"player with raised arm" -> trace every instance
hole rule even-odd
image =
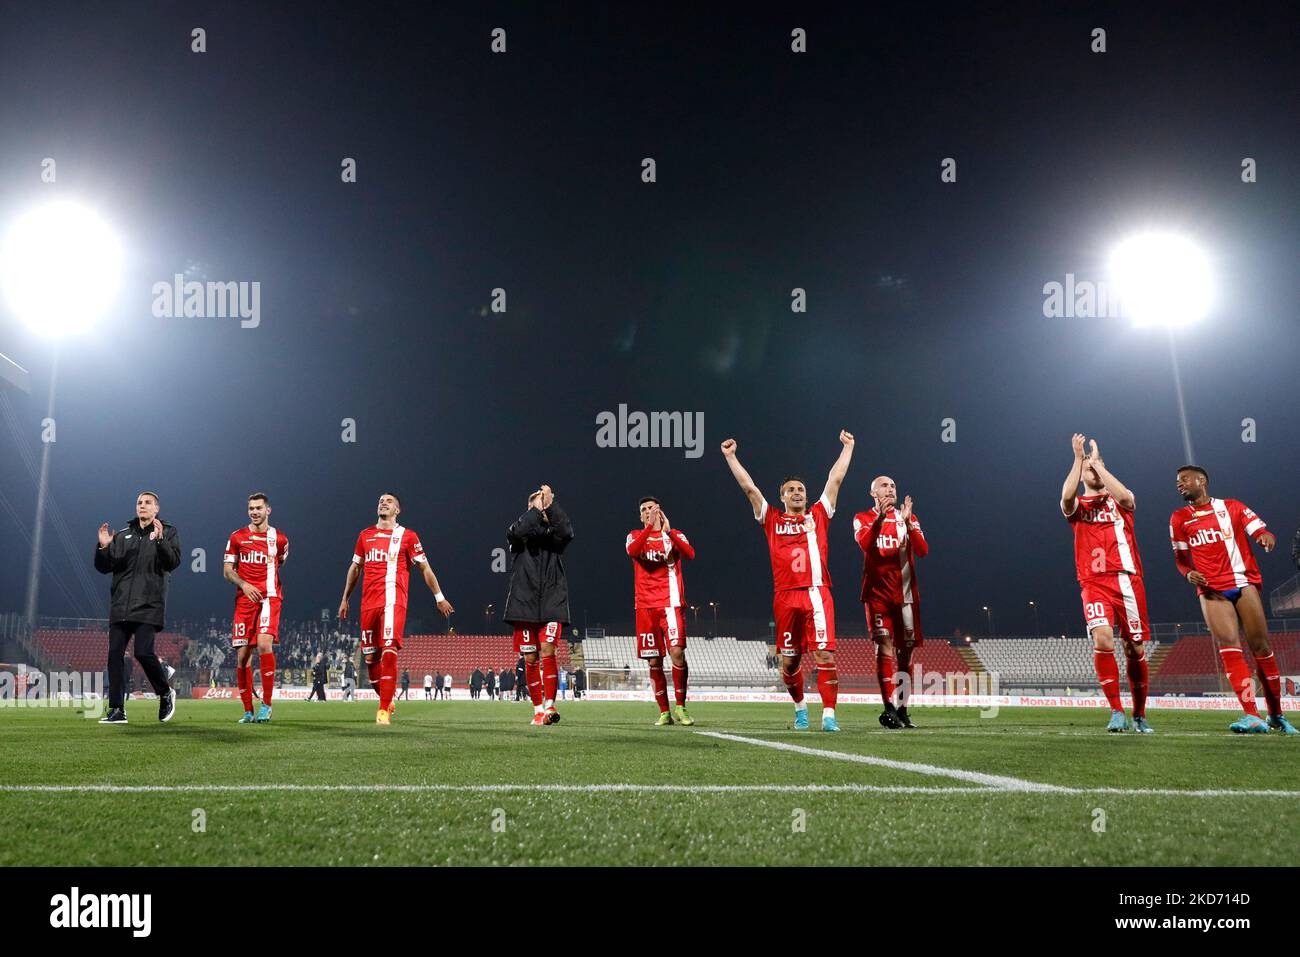
[[[1144,645],[1150,633],[1140,555],[1134,530],[1134,494],[1107,470],[1094,438],[1089,455],[1084,452],[1085,436],[1076,433],[1072,436],[1073,464],[1062,486],[1060,509],[1073,529],[1077,580],[1080,586],[1086,624],[1094,645],[1094,663],[1102,690],[1112,711],[1106,731],[1116,733],[1132,730],[1146,734],[1154,733],[1145,716],[1149,671]],[[1115,650],[1116,631],[1122,639],[1133,702],[1133,719],[1131,724],[1123,709]],[[1080,481],[1086,494],[1078,495]]]
[[[806,487],[799,477],[787,477],[780,486],[781,510],[772,509],[738,459],[735,439],[724,440],[720,448],[732,473],[752,506],[754,518],[763,526],[768,542],[774,585],[774,612],[778,652],[782,659],[782,679],[795,705],[795,730],[806,730],[809,724],[801,671],[802,655],[811,652],[817,669],[817,683],[823,706],[822,731],[840,731],[835,714],[838,686],[835,653],[834,609],[828,565],[828,524],[835,511],[838,493],[851,461],[855,438],[845,430],[838,435],[843,446],[817,502],[808,508]]]
[[[527,500],[527,509],[507,528],[507,539],[512,555],[508,596],[502,618],[513,626],[516,655],[522,655],[525,660],[526,683],[534,707],[533,726],[553,725],[561,720],[554,704],[558,689],[557,644],[562,634],[562,626],[571,622],[568,587],[562,556],[574,536],[572,525],[566,513],[556,502],[552,487],[543,483]]]
[[[1177,470],[1177,491],[1188,504],[1172,513],[1170,533],[1177,568],[1186,580],[1196,586],[1205,621],[1216,643],[1227,678],[1246,713],[1229,727],[1236,733],[1265,733],[1274,730],[1287,734],[1300,733],[1281,713],[1281,675],[1268,639],[1267,621],[1261,596],[1262,577],[1250,546],[1252,538],[1270,553],[1277,541],[1258,514],[1238,500],[1209,497],[1207,472],[1199,466],[1187,465]],[[1269,713],[1267,723],[1258,713],[1251,673],[1239,638],[1243,631],[1260,673]]]
[[[928,554],[928,544],[913,509],[911,496],[905,497],[902,509],[897,508],[897,488],[889,476],[878,476],[871,484],[870,493],[875,503],[873,508],[854,516],[854,536],[864,555],[861,594],[869,629],[877,644],[877,675],[884,706],[879,722],[888,729],[914,728],[907,709],[912,683],[911,663],[913,651],[923,643],[920,619],[920,599],[915,560]]]
[[[265,723],[271,720],[276,664],[274,647],[278,642],[278,626],[281,612],[282,590],[279,569],[287,559],[289,542],[283,532],[270,525],[271,505],[265,493],[255,492],[247,497],[249,524],[231,533],[224,551],[223,577],[237,588],[232,627],[232,646],[236,652],[236,681],[244,712],[238,723]],[[262,685],[261,703],[255,717],[253,710],[252,654],[257,649]]]
[[[392,704],[397,680],[397,656],[403,645],[408,598],[410,565],[418,565],[440,612],[448,618],[455,610],[441,592],[437,577],[430,566],[416,532],[397,524],[401,509],[399,497],[392,493],[384,493],[379,497],[376,523],[358,534],[338,611],[339,621],[346,620],[349,612],[349,598],[359,578],[364,574],[360,620],[360,650],[366,662],[371,684],[379,689],[380,702],[375,723],[382,725],[391,725]]]
[[[681,563],[695,558],[695,550],[683,533],[672,527],[657,498],[648,495],[638,502],[642,528],[628,533],[624,548],[632,560],[634,569],[635,609],[638,655],[649,663],[651,681],[660,713],[656,726],[673,725],[674,715],[670,715],[663,661],[665,654],[671,658],[677,723],[690,727],[695,723],[686,710],[688,671],[684,622],[684,582]]]

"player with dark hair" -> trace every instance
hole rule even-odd
[[[346,620],[349,609],[349,597],[364,569],[364,578],[360,619],[361,638],[360,649],[366,661],[371,685],[378,688],[380,701],[376,724],[391,725],[392,704],[397,680],[397,656],[403,645],[410,565],[418,565],[440,611],[447,618],[455,611],[441,591],[437,577],[430,566],[418,535],[397,523],[401,508],[398,496],[388,491],[379,497],[376,523],[362,531],[357,538],[338,612],[339,620]]]
[[[1277,541],[1258,514],[1238,500],[1209,497],[1207,472],[1199,466],[1187,465],[1177,470],[1176,490],[1188,504],[1174,511],[1170,519],[1170,535],[1177,567],[1186,580],[1196,586],[1205,621],[1216,643],[1228,681],[1246,713],[1229,727],[1236,733],[1267,733],[1272,729],[1287,734],[1300,734],[1281,713],[1281,679],[1277,661],[1269,645],[1267,623],[1261,595],[1262,577],[1250,546],[1252,538],[1270,553]],[[1243,631],[1258,668],[1269,712],[1267,722],[1258,713],[1251,672],[1239,637]]]
[[[1102,690],[1112,711],[1107,731],[1153,733],[1144,712],[1150,675],[1144,647],[1150,632],[1140,556],[1135,534],[1133,493],[1107,470],[1094,438],[1089,455],[1084,454],[1085,436],[1077,433],[1072,436],[1074,463],[1062,486],[1060,508],[1074,531],[1076,570],[1087,625],[1094,645],[1094,663]],[[1115,632],[1121,636],[1126,658],[1128,679],[1133,698],[1133,719],[1131,724],[1123,709],[1115,650]],[[1085,495],[1077,494],[1080,481],[1085,486]]]
[[[656,726],[673,725],[674,715],[670,715],[663,661],[665,654],[671,658],[677,723],[688,726],[695,723],[686,710],[688,671],[683,611],[684,601],[684,581],[681,562],[695,558],[695,550],[683,533],[672,527],[657,498],[648,495],[638,502],[642,528],[628,533],[624,548],[633,561],[637,644],[638,655],[649,663],[651,681],[660,713]]]
[[[872,508],[854,516],[854,536],[864,555],[860,599],[863,603],[870,631],[877,644],[877,675],[885,710],[878,720],[888,729],[915,728],[907,709],[912,683],[911,661],[914,650],[923,643],[920,621],[920,599],[915,560],[928,554],[928,545],[909,496],[905,498],[902,509],[897,509],[897,488],[891,477],[879,476],[871,483],[870,492],[875,504]]]
[[[289,541],[283,532],[270,525],[271,505],[265,493],[255,492],[247,497],[249,524],[231,533],[225,548],[223,564],[223,577],[237,588],[231,635],[232,646],[236,651],[236,681],[244,711],[239,723],[264,723],[271,720],[276,663],[274,645],[278,643],[278,624],[280,619],[282,592],[279,569],[287,559]],[[251,661],[254,647],[257,651],[262,682],[261,704],[255,717],[253,711],[253,686]]]
[[[848,431],[840,431],[842,449],[829,474],[820,498],[809,509],[805,483],[797,477],[787,477],[780,486],[781,510],[772,509],[736,456],[737,442],[731,438],[720,446],[731,472],[752,506],[754,518],[763,526],[768,542],[774,585],[774,612],[778,652],[782,659],[782,679],[795,705],[795,730],[808,729],[808,714],[803,692],[802,655],[811,652],[816,666],[818,689],[823,704],[822,731],[840,731],[835,712],[838,689],[835,649],[834,609],[828,565],[828,524],[834,513],[839,490],[848,469],[854,446],[854,438]]]
[[[515,653],[524,657],[527,687],[534,706],[533,726],[558,724],[560,716],[554,705],[558,689],[557,645],[564,625],[570,623],[569,596],[562,555],[574,537],[572,525],[566,513],[556,502],[552,487],[544,483],[527,499],[527,510],[507,528],[507,539],[512,555],[508,596],[502,618],[514,628]]]

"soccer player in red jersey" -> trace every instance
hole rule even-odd
[[[683,611],[684,585],[681,563],[695,558],[695,550],[683,533],[672,527],[657,498],[647,495],[638,502],[642,528],[627,534],[624,548],[633,561],[638,655],[649,663],[651,681],[660,713],[657,726],[671,725],[674,719],[669,710],[666,678],[663,668],[664,655],[671,657],[677,722],[688,727],[695,723],[686,710],[688,671]]]
[[[920,599],[915,560],[928,554],[928,546],[909,495],[898,510],[896,484],[887,476],[879,476],[872,482],[870,490],[875,503],[872,509],[857,514],[854,519],[854,536],[864,554],[861,594],[868,625],[877,644],[877,675],[885,710],[880,717],[880,724],[891,729],[915,727],[907,711],[912,682],[911,665],[913,651],[923,643],[920,621]]]
[[[1083,434],[1072,435],[1074,463],[1063,485],[1060,506],[1074,533],[1076,569],[1086,621],[1094,646],[1094,663],[1102,690],[1112,711],[1107,731],[1116,733],[1134,730],[1140,733],[1153,733],[1145,712],[1149,673],[1144,644],[1150,633],[1141,563],[1134,527],[1135,500],[1132,492],[1107,470],[1093,439],[1089,455],[1085,455]],[[1122,707],[1119,673],[1115,655],[1115,632],[1121,635],[1133,701],[1133,721],[1129,720]],[[1077,494],[1080,481],[1085,486],[1085,495]]]
[[[364,569],[360,626],[361,634],[360,649],[366,661],[371,684],[379,689],[380,703],[375,722],[383,726],[391,723],[392,704],[397,678],[397,656],[403,645],[410,565],[418,565],[441,613],[448,618],[455,609],[444,596],[416,533],[398,524],[401,507],[396,494],[384,493],[379,498],[376,523],[362,531],[357,538],[338,612],[339,620],[346,620],[349,610],[349,598]]]
[[[507,538],[512,554],[509,589],[502,618],[513,626],[516,655],[521,655],[525,661],[526,684],[534,707],[533,726],[553,725],[561,720],[554,704],[558,688],[557,644],[562,634],[562,627],[570,621],[567,579],[562,560],[563,553],[574,537],[572,524],[564,510],[557,504],[551,486],[544,484],[529,496],[526,511],[507,528]]]
[[[1289,735],[1298,733],[1281,711],[1281,681],[1278,665],[1269,644],[1266,617],[1260,592],[1263,580],[1250,547],[1252,538],[1270,553],[1277,541],[1258,514],[1238,500],[1211,498],[1208,493],[1208,474],[1201,467],[1188,465],[1177,471],[1177,491],[1188,504],[1171,514],[1170,533],[1177,568],[1187,581],[1196,586],[1205,621],[1215,639],[1227,678],[1246,713],[1229,727],[1236,733],[1266,733],[1272,729]],[[1256,703],[1252,678],[1239,637],[1243,631],[1260,673],[1269,712],[1267,723],[1260,717]]]
[[[223,567],[223,577],[237,588],[232,628],[232,645],[236,650],[236,680],[245,713],[238,723],[267,723],[271,719],[276,661],[273,647],[277,643],[282,594],[279,568],[287,560],[289,541],[283,532],[270,525],[271,505],[265,493],[255,492],[247,500],[249,524],[231,533],[225,548]],[[262,685],[261,703],[255,718],[253,711],[253,677],[251,660],[254,647],[258,651]]]
[[[785,478],[780,487],[781,510],[772,509],[736,456],[737,444],[733,438],[723,442],[721,448],[730,470],[751,504],[755,519],[763,525],[768,543],[774,583],[774,613],[778,650],[782,660],[782,678],[795,705],[795,730],[806,730],[809,723],[801,670],[802,654],[811,653],[816,664],[818,689],[823,704],[822,731],[840,731],[835,715],[838,687],[835,653],[834,610],[827,559],[829,522],[834,513],[839,490],[850,463],[855,439],[848,431],[840,431],[841,450],[818,501],[809,509],[806,487],[799,477]]]

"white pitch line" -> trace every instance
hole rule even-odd
[[[700,735],[712,738],[749,744],[811,756],[865,764],[933,776],[945,777],[994,788],[1016,791],[1055,792],[1067,790],[1059,786],[1039,783],[1012,777],[942,767],[914,762],[898,761],[879,757],[813,748],[781,742],[715,732],[695,732]]]
[[[1072,795],[1099,795],[1104,794],[1142,796],[1202,797],[1270,797],[1293,798],[1300,797],[1300,791],[1263,789],[1186,789],[1090,787],[1084,788],[1037,783],[1010,777],[991,775],[910,762],[896,761],[872,756],[827,750],[715,732],[694,732],[702,736],[757,745],[785,751],[931,775],[949,777],[983,785],[977,788],[955,789],[964,793],[1005,793],[1030,792]]]
[[[615,784],[495,784],[473,785],[290,784],[96,785],[0,785],[0,793],[80,794],[99,793],[305,792],[503,793],[508,792],[543,793],[563,792],[594,793],[859,793],[946,794],[1001,793],[998,788],[895,786],[858,784],[756,785],[685,785]]]
[[[224,793],[273,792],[316,793],[320,792],[391,793],[662,793],[675,794],[782,793],[837,794],[874,793],[919,795],[984,795],[1001,796],[1024,793],[1026,789],[997,786],[922,786],[847,784],[827,785],[823,784],[695,785],[601,784],[569,785],[561,784],[410,785],[282,784],[119,785],[109,784],[71,785],[0,785],[0,793],[73,794],[104,793]],[[1080,795],[1157,796],[1180,797],[1241,797],[1300,798],[1300,791],[1274,790],[1180,789],[1094,787],[1050,787],[1046,794],[1071,796]]]

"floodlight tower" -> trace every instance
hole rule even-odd
[[[37,334],[55,341],[46,416],[53,418],[56,389],[59,341],[85,331],[102,316],[117,293],[123,254],[113,231],[92,211],[74,202],[60,201],[28,211],[12,223],[0,245],[0,282],[9,308]],[[43,442],[25,611],[29,625],[35,624],[51,444]]]
[[[1190,239],[1174,234],[1150,232],[1129,237],[1115,248],[1110,259],[1110,272],[1122,305],[1137,327],[1163,326],[1167,333],[1175,388],[1180,416],[1186,463],[1195,463],[1175,345],[1174,330],[1204,318],[1213,303],[1213,287],[1208,258]]]

